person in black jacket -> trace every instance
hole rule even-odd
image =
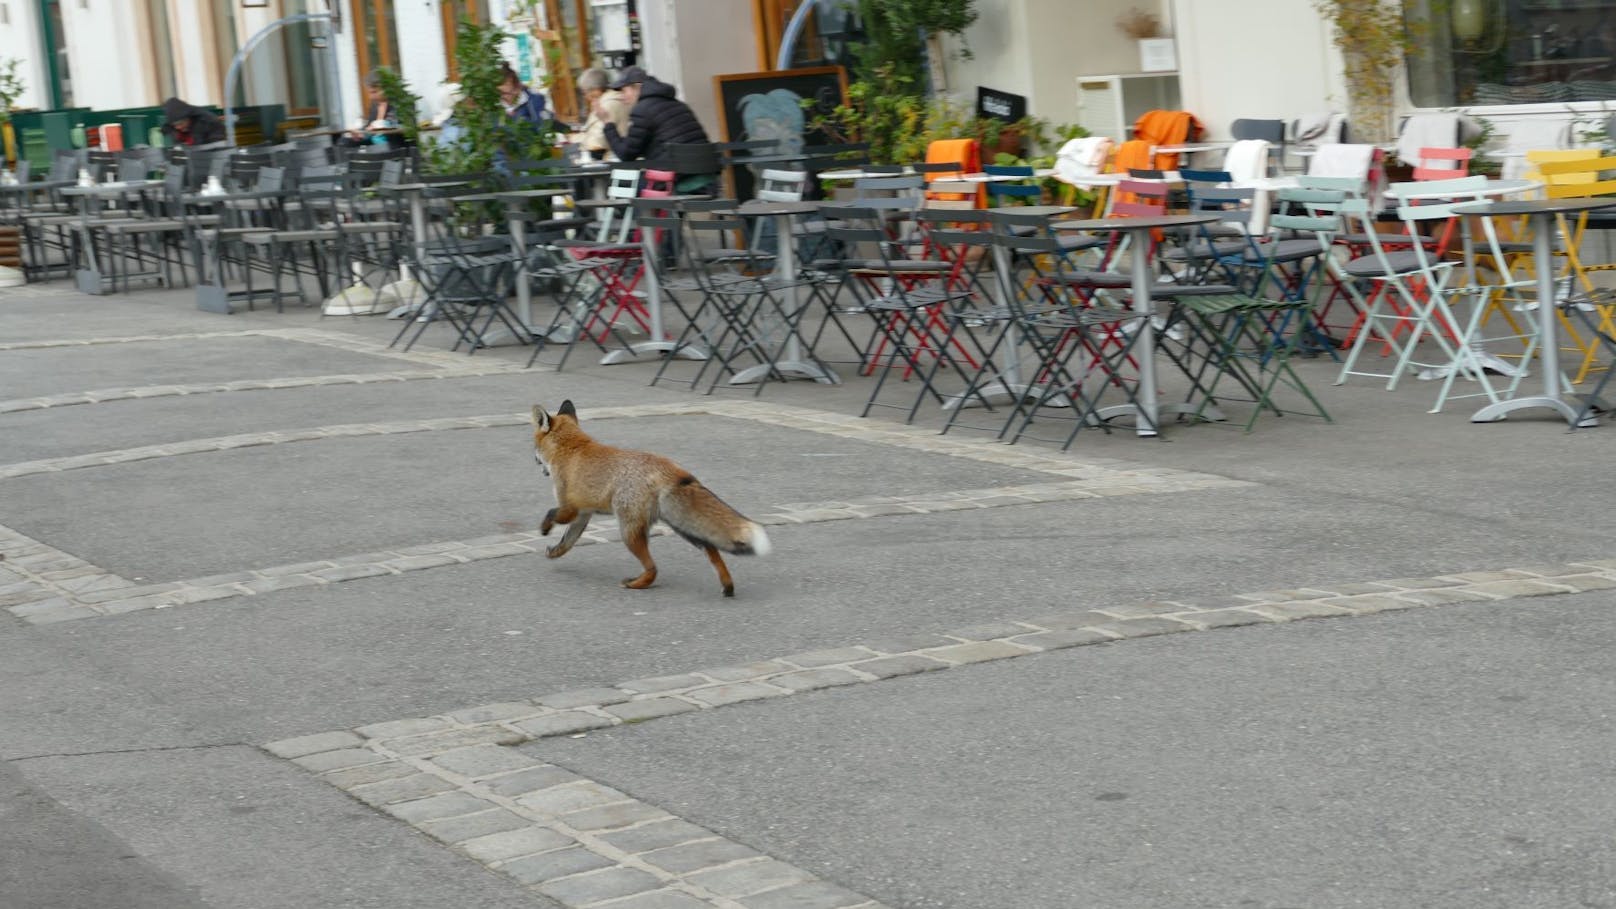
[[[170,97],[163,104],[164,123],[161,130],[177,145],[206,145],[227,140],[227,132],[224,124],[218,116],[205,108],[192,105],[176,97]]]
[[[677,99],[675,87],[656,79],[637,66],[628,66],[609,87],[623,92],[631,104],[627,136],[620,134],[608,111],[601,109],[597,100],[595,115],[605,121],[603,131],[607,142],[615,156],[623,161],[644,160],[653,167],[672,167],[665,147],[670,144],[710,142],[708,136],[689,105]],[[696,191],[696,187],[680,186],[680,192]]]

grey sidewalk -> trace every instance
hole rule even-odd
[[[47,288],[0,291],[0,758],[11,763],[5,809],[29,831],[9,840],[41,873],[0,881],[0,907],[102,906],[109,881],[151,904],[256,907],[572,906],[609,909],[1075,906],[1616,906],[1602,844],[1611,831],[1606,702],[1616,548],[1597,473],[1613,445],[1610,426],[1571,434],[1546,418],[1473,426],[1462,403],[1429,415],[1430,385],[1331,387],[1327,360],[1300,364],[1338,422],[1265,417],[1251,436],[1225,426],[1170,426],[1163,441],[1088,433],[1065,455],[1037,441],[1003,447],[980,432],[853,418],[874,379],[704,395],[645,385],[654,363],[524,370],[525,349],[449,355],[431,334],[408,356],[385,348],[398,322],[258,312],[225,318],[195,312],[182,292],[92,299]],[[634,563],[605,520],[563,561],[544,560],[535,527],[552,494],[531,459],[523,413],[569,397],[598,437],[675,456],[739,509],[769,524],[775,555],[731,561],[739,596],[724,601],[701,554],[673,537],[652,542],[662,574],[650,592],[617,587]]]

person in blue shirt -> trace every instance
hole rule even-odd
[[[514,118],[540,125],[551,118],[545,107],[545,100],[543,96],[528,89],[522,82],[517,72],[507,64],[503,64],[504,77],[499,88],[502,101],[508,115]]]

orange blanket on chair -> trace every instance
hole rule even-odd
[[[1184,111],[1152,110],[1141,115],[1134,125],[1134,136],[1154,146],[1183,144],[1200,139],[1204,128],[1193,115]],[[1149,169],[1168,171],[1177,169],[1178,154],[1156,154]]]
[[[957,172],[943,172],[928,174],[928,180],[950,180],[967,173],[980,173],[982,169],[980,146],[976,139],[933,140],[928,146],[926,160],[927,164],[946,163],[958,163],[962,169]],[[976,208],[985,206],[985,186],[975,192],[974,196],[965,194],[927,191],[926,198],[942,201],[959,201],[974,200]]]

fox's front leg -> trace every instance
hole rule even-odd
[[[556,524],[570,524],[578,515],[578,508],[571,506],[560,506],[549,510],[545,515],[541,523],[540,529],[541,535],[547,536]]]
[[[566,554],[586,530],[592,513],[569,507],[564,509],[552,509],[547,514],[541,526],[541,534],[547,535],[555,523],[564,523],[568,525],[567,530],[555,546],[547,548],[546,554],[550,559],[558,558]]]

